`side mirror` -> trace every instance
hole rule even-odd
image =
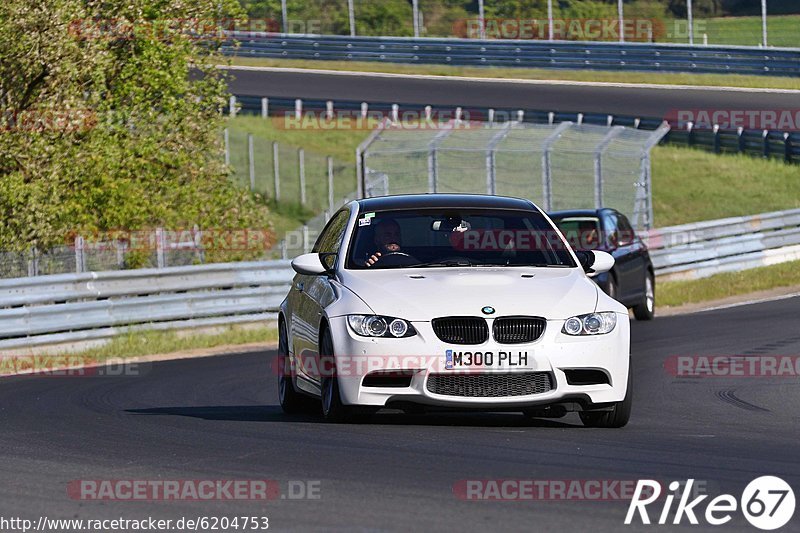
[[[322,259],[319,253],[307,253],[299,256],[292,260],[291,265],[295,272],[305,275],[319,275],[326,274],[328,270],[322,261]]]
[[[575,253],[582,267],[587,274],[597,274],[607,272],[615,265],[615,259],[611,254],[601,251],[596,250],[592,251],[580,251]]]

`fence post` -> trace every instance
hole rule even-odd
[[[767,20],[767,0],[761,0],[762,18],[762,38],[763,46],[765,49],[768,45]]]
[[[309,249],[309,229],[307,225],[303,225],[302,230],[303,249],[303,253],[308,253]]]
[[[326,116],[329,120],[334,118],[334,106],[333,101],[329,100],[327,101],[326,102]]]
[[[236,105],[237,101],[236,96],[231,95],[229,99],[229,116],[235,118],[237,114],[236,107]]]
[[[737,129],[737,138],[738,142],[737,144],[739,153],[744,153],[746,150],[746,144],[744,136],[744,128],[740,126]]]
[[[328,204],[329,212],[333,213],[334,209],[334,178],[333,161],[332,157],[328,156],[327,158],[327,167],[328,199]]]
[[[596,146],[594,154],[594,172],[595,194],[595,208],[599,209],[603,207],[603,184],[604,186],[602,163],[602,157],[605,151],[613,140],[624,131],[624,127],[617,126],[611,128],[599,144]]]
[[[248,134],[248,162],[249,172],[250,190],[252,193],[255,189],[255,172],[254,149],[254,138],[252,134]]]
[[[770,155],[770,149],[769,130],[764,129],[762,134],[763,140],[763,157],[767,159]]]
[[[306,202],[306,190],[305,167],[305,162],[304,149],[298,149],[299,180],[300,192],[300,201],[302,206],[305,206]]]
[[[507,136],[514,123],[508,120],[492,137],[487,146],[486,159],[487,183],[487,194],[492,195],[496,195],[496,153],[498,144]]]
[[[348,0],[348,15],[350,30],[350,35],[354,37],[356,34],[355,18],[353,0]]]
[[[228,168],[230,165],[230,152],[229,131],[226,127],[223,132],[224,144],[224,158],[225,164]]]
[[[793,145],[791,137],[791,133],[785,131],[784,136],[784,158],[787,163],[792,163],[793,156],[792,151],[793,153]]]
[[[428,177],[429,193],[434,193],[438,192],[438,171],[437,150],[440,143],[453,131],[451,125],[439,132],[429,144],[428,165]]]
[[[30,252],[30,258],[28,262],[28,276],[30,277],[37,276],[39,271],[38,262],[38,256],[36,247],[31,247]]]
[[[687,145],[688,147],[692,147],[694,143],[694,126],[693,122],[689,121],[686,126],[688,131],[687,134]]]
[[[288,19],[287,0],[281,0],[282,27],[282,30],[284,34],[288,33]]]
[[[619,43],[625,43],[624,28],[624,13],[623,0],[618,0],[618,15],[619,27],[618,25],[619,31]]]
[[[688,29],[689,45],[694,45],[693,15],[693,7],[692,0],[687,0],[687,15]]]
[[[721,139],[720,128],[718,124],[714,124],[713,129],[713,152],[717,154],[721,153]]]
[[[419,0],[412,0],[412,12],[413,22],[414,38],[420,38],[419,17]]]
[[[157,268],[161,269],[167,266],[165,255],[164,230],[160,227],[155,230],[156,241],[157,263]]]
[[[80,273],[85,272],[86,268],[85,253],[85,242],[83,236],[76,236],[74,241],[75,255],[75,261],[76,273]]]
[[[269,98],[265,97],[261,99],[261,114],[264,119],[268,118],[269,114]]]
[[[296,99],[295,102],[295,116],[297,120],[301,120],[302,119],[303,111],[303,103],[302,99]]]
[[[554,34],[553,21],[554,20],[553,13],[553,0],[548,0],[547,5],[548,27],[548,40],[553,42],[554,38]]]
[[[361,115],[362,119],[366,119],[368,115],[368,109],[369,107],[367,102],[362,102],[361,105]]]
[[[550,157],[553,144],[563,133],[574,124],[571,122],[561,122],[542,143],[542,178],[543,200],[545,211],[553,210],[552,199],[552,176],[551,159]]]
[[[480,31],[480,39],[485,40],[486,38],[485,10],[484,0],[478,0],[479,15]]]
[[[279,146],[277,142],[273,142],[273,161],[274,183],[274,197],[275,201],[280,201],[280,182],[279,159]]]

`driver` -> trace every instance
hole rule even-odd
[[[374,243],[377,249],[365,262],[365,266],[370,267],[381,259],[382,254],[394,253],[401,252],[401,234],[399,225],[395,219],[383,219],[376,225],[374,233]]]

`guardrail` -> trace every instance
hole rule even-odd
[[[280,34],[249,32],[231,32],[231,41],[222,49],[225,54],[250,57],[316,60],[361,61],[472,66],[517,67],[563,69],[601,69],[605,70],[720,73],[751,75],[796,76],[800,74],[800,49],[738,47],[734,46],[693,46],[669,44],[617,43],[559,41],[451,39]]]
[[[644,235],[658,276],[663,280],[703,278],[717,273],[736,271],[800,259],[800,209],[743,217],[736,217],[655,229]]]
[[[274,320],[280,303],[288,292],[294,273],[288,260],[232,263],[124,271],[92,272],[0,280],[0,350],[6,350],[102,339],[138,330],[185,328]],[[800,259],[800,209],[747,217],[738,217],[663,228],[644,233],[659,280],[695,278],[787,261]]]
[[[123,271],[93,272],[0,280],[0,349],[5,349],[101,339],[138,329],[164,329],[250,322],[274,319],[294,275],[289,261],[268,261],[218,264]]]
[[[415,103],[362,102],[358,101],[279,98],[264,96],[238,95],[231,98],[229,111],[234,115],[238,112],[259,114],[263,117],[302,117],[303,113],[312,112],[320,114],[326,113],[335,118],[336,113],[346,113],[352,116],[376,113],[396,121],[406,112],[414,112],[415,116],[423,117],[427,113],[439,116],[461,117],[465,120],[493,121],[517,120],[528,123],[550,124],[561,122],[572,122],[578,124],[616,125],[651,130],[655,130],[663,124],[664,118],[612,115],[597,113],[565,112],[501,107],[491,108],[468,106],[431,106]],[[663,144],[695,147],[715,153],[739,153],[760,157],[780,159],[790,163],[800,163],[800,132],[788,132],[772,130],[735,129],[731,130],[714,127],[699,129],[690,124],[684,126],[671,122],[671,131],[662,139]]]

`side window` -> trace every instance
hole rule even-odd
[[[338,253],[340,248],[349,217],[349,211],[340,209],[328,223],[321,233],[314,246],[312,251],[316,253]],[[333,257],[326,260],[328,268],[333,266]]]
[[[603,218],[604,218],[605,233],[606,241],[611,248],[615,248],[620,246],[619,237],[620,239],[618,224],[618,218],[614,212],[606,212]]]
[[[635,240],[635,234],[634,230],[628,220],[624,215],[620,214],[617,216],[618,220],[618,224],[619,246],[626,246],[632,244]]]

